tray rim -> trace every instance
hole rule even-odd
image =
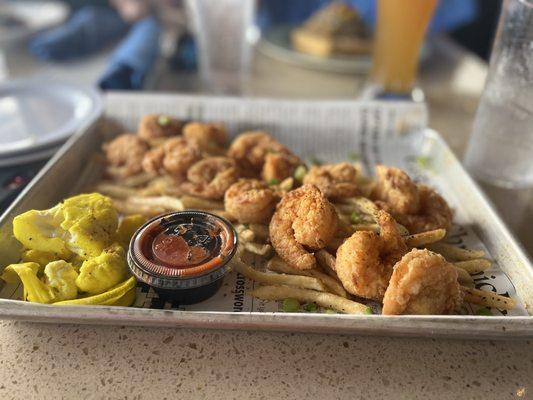
[[[442,337],[459,337],[464,338],[473,333],[488,338],[526,338],[533,337],[533,315],[497,317],[456,315],[450,316],[368,316],[356,315],[348,316],[340,314],[331,315],[317,314],[305,315],[311,322],[302,327],[295,327],[287,322],[295,319],[294,315],[285,313],[197,311],[165,310],[136,308],[93,306],[75,307],[46,305],[29,303],[18,300],[0,299],[0,319],[15,319],[38,322],[152,326],[174,326],[196,328],[225,329],[258,329],[284,331],[363,334],[367,333],[388,336],[423,336],[428,329],[431,336]],[[450,154],[461,169],[476,195],[484,199],[492,221],[497,224],[500,231],[505,234],[507,242],[518,257],[531,268],[531,260],[496,212],[493,205],[479,187],[473,180],[444,140],[434,129],[426,128],[423,133],[438,141]],[[4,224],[12,212],[39,183],[40,179],[47,174],[80,139],[91,132],[102,118],[98,118],[91,125],[81,128],[71,137],[34,178],[0,218],[0,224]],[[355,321],[360,323],[336,325],[331,326],[331,318],[341,321]],[[442,323],[458,323],[457,327],[436,331]],[[209,96],[171,96],[181,98],[210,99],[214,98]],[[269,101],[290,99],[269,99],[253,98],[252,101]],[[351,101],[343,100],[342,103],[361,103],[361,101]],[[227,99],[249,100],[244,98],[231,98]],[[317,99],[316,103],[329,102]],[[44,316],[41,312],[43,309],[48,310]],[[410,326],[404,323],[414,321]],[[386,324],[392,324],[394,331]],[[170,97],[167,93],[160,97]],[[304,315],[298,315],[296,319],[300,319]],[[308,99],[301,103],[310,103]],[[216,98],[224,101],[223,97]],[[199,320],[195,316],[204,318]],[[340,103],[336,100],[330,102]]]

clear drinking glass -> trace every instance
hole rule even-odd
[[[521,188],[533,186],[533,0],[505,0],[503,4],[490,62],[489,71],[484,91],[481,98],[465,158],[465,165],[475,177],[487,183],[502,187]]]
[[[200,76],[204,89],[211,92],[221,94],[240,94],[249,76],[252,50],[250,40],[250,35],[253,31],[253,21],[255,14],[255,0],[187,0],[187,8],[195,28],[198,48],[200,71]]]

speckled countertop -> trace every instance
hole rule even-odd
[[[385,399],[533,399],[533,341],[496,342],[488,341],[459,341],[428,339],[382,338],[329,335],[189,330],[185,329],[57,325],[2,321],[0,325],[0,399],[173,399],[177,398],[226,399]]]

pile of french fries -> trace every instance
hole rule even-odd
[[[303,303],[315,303],[321,307],[342,313],[355,314],[371,314],[372,310],[365,304],[353,300],[343,287],[335,271],[335,259],[333,255],[346,237],[359,230],[367,230],[380,232],[374,218],[377,208],[373,202],[364,197],[346,199],[334,204],[340,219],[338,235],[326,248],[315,253],[320,269],[303,271],[293,268],[276,255],[269,241],[268,226],[256,224],[236,225],[239,238],[239,250],[233,261],[234,269],[246,277],[263,285],[250,292],[251,296],[266,300],[281,300],[293,298]],[[119,183],[112,181],[100,181],[92,189],[112,198],[116,208],[125,215],[138,214],[150,217],[169,212],[196,209],[207,211],[225,218],[233,222],[233,218],[225,211],[223,202],[203,199],[180,193],[169,176],[153,177],[146,174],[140,174],[123,180]],[[410,235],[404,226],[398,225],[399,230],[404,237],[408,247],[425,247],[444,256],[447,260],[453,263],[458,273],[458,279],[463,289],[465,301],[482,306],[508,310],[514,308],[516,304],[515,300],[486,291],[475,289],[473,276],[490,268],[491,264],[483,251],[464,249],[442,243],[447,231],[441,229]],[[245,253],[252,253],[265,259],[268,272],[259,271],[251,267],[243,260]],[[294,182],[282,182],[285,190],[290,190]]]

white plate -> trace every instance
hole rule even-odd
[[[293,48],[290,38],[290,31],[295,27],[291,25],[279,25],[268,29],[264,33],[258,47],[263,53],[277,60],[308,68],[340,73],[366,73],[369,69],[371,65],[371,59],[370,55],[346,56],[341,55],[324,58],[302,53]]]
[[[21,23],[20,24],[9,26],[0,24],[0,45],[4,45],[10,43],[23,39],[28,36],[41,30],[55,26],[62,22],[67,18],[69,11],[68,7],[65,3],[58,1],[33,1],[9,0],[11,1],[0,2],[0,16],[7,16],[12,17]]]
[[[58,82],[50,82],[34,80],[21,80],[0,85],[0,159],[29,153],[47,146],[56,145],[64,141],[76,131],[90,124],[102,113],[102,101],[98,92],[94,89]]]

